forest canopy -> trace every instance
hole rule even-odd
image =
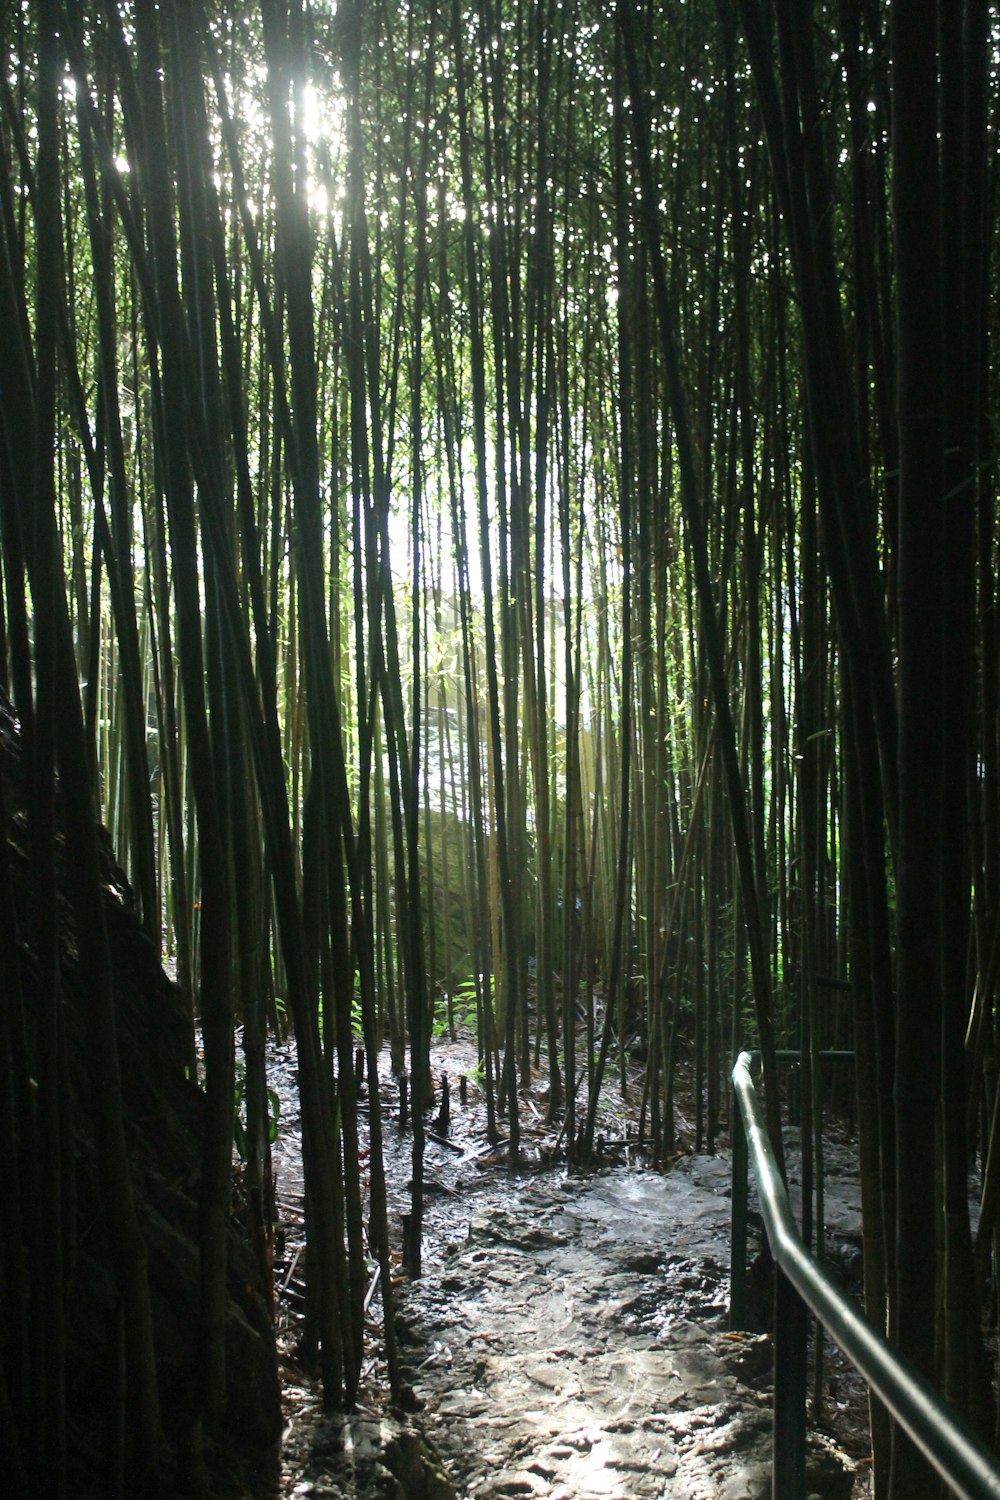
[[[519,1153],[518,1089],[540,1068],[569,1160],[590,1157],[601,1081],[643,1059],[642,1126],[661,1165],[676,1149],[675,1070],[691,1069],[697,1146],[714,1150],[726,1125],[728,1065],[743,1045],[761,1049],[771,1132],[780,1139],[779,1046],[799,1051],[803,1137],[822,1149],[821,1050],[852,1049],[864,1197],[867,1311],[989,1433],[996,1418],[978,1319],[996,1222],[996,1013],[1000,920],[996,444],[996,16],[990,6],[679,0],[608,7],[583,0],[375,1],[10,0],[0,8],[0,548],[0,671],[31,765],[25,815],[42,891],[29,934],[0,881],[8,955],[22,942],[56,976],[57,841],[90,994],[91,1090],[118,1098],[116,1013],[96,823],[110,831],[137,916],[184,998],[188,1070],[205,1092],[201,1229],[204,1421],[218,1422],[224,1387],[223,1299],[238,1065],[257,1250],[266,1263],[270,1223],[265,1035],[291,1027],[299,1053],[310,1213],[311,1326],[331,1399],[351,1399],[357,1385],[367,1278],[356,1104],[384,1043],[411,1082],[415,1192],[405,1262],[419,1273],[423,1125],[431,1034],[464,1026],[477,1037],[491,1129]],[[33,1077],[32,1141],[66,1140],[84,1099],[66,1096],[57,981],[40,1019],[11,997],[2,1023],[3,1107],[12,1120]],[[95,1111],[95,1135],[136,1329],[148,1326],[119,1104]],[[153,1347],[136,1334],[126,1359],[145,1373],[135,1472],[159,1463]],[[373,1139],[369,1235],[386,1287],[391,1279],[377,1139]],[[14,1216],[0,1263],[5,1292],[34,1229]],[[976,1241],[968,1223],[967,1168],[990,1159]],[[13,1332],[3,1350],[6,1407],[18,1345]],[[72,1239],[57,1179],[47,1211]],[[892,1482],[922,1493],[905,1451]],[[46,1372],[57,1430],[63,1376]],[[880,1481],[889,1450],[874,1414]]]

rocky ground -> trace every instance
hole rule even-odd
[[[771,1353],[768,1335],[736,1335],[727,1330],[729,1166],[726,1156],[680,1155],[669,1173],[648,1171],[634,1155],[586,1175],[528,1167],[514,1174],[488,1150],[475,1091],[470,1087],[468,1108],[454,1111],[449,1144],[429,1141],[426,1171],[431,1182],[422,1278],[397,1288],[400,1343],[418,1411],[402,1416],[385,1409],[375,1338],[364,1402],[349,1418],[322,1416],[319,1396],[286,1361],[286,1427],[282,1495],[364,1500],[520,1500],[750,1500],[770,1493]],[[855,1378],[833,1357],[824,1396],[824,1432],[810,1435],[809,1494],[828,1500],[847,1500],[867,1493],[863,1395]],[[859,1227],[849,1150],[835,1151],[827,1202],[833,1247],[848,1264],[855,1253]],[[290,1100],[278,1151],[278,1184],[291,1268],[301,1207],[296,1184],[294,1103]],[[408,1208],[409,1137],[389,1126],[386,1155],[394,1218]],[[463,1071],[471,1055],[462,1044],[440,1047],[434,1070]],[[608,1094],[607,1136],[625,1137],[624,1105]],[[539,1120],[534,1155],[545,1157],[546,1134]]]

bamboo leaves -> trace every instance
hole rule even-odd
[[[205,1045],[203,1412],[211,1424],[224,1391],[221,1315],[237,1025],[243,1026],[251,1183],[260,1264],[270,1253],[265,1028],[277,974],[299,1048],[309,1199],[309,1334],[334,1401],[354,1399],[365,1357],[364,1295],[374,1252],[387,1302],[392,1268],[376,1109],[370,1186],[362,1180],[354,1053],[360,1043],[373,1100],[383,1039],[415,1105],[408,1271],[421,1269],[423,1136],[433,1027],[475,1028],[490,1138],[517,1159],[534,1144],[522,1096],[544,1075],[546,1127],[574,1158],[591,1154],[612,1071],[628,1093],[641,1065],[640,1124],[659,1163],[689,1139],[678,1086],[691,1071],[693,1143],[713,1148],[723,1135],[725,1054],[751,1040],[762,1047],[777,1139],[776,1043],[797,1046],[805,1068],[807,1220],[822,1238],[820,1047],[857,1041],[866,1187],[869,1306],[897,1295],[895,1080],[921,1081],[897,1021],[924,977],[937,921],[946,1012],[949,1378],[962,1399],[981,1399],[961,1374],[971,1244],[963,1218],[961,1171],[979,1105],[989,1105],[996,966],[995,542],[988,452],[987,145],[981,13],[934,68],[943,124],[939,248],[916,277],[904,126],[888,138],[888,40],[870,8],[770,5],[599,8],[541,0],[331,7],[267,0],[252,16],[225,2],[38,4],[6,16],[0,202],[2,673],[39,755],[33,817],[41,866],[51,869],[55,773],[79,776],[77,704],[88,788],[123,849],[148,936],[174,955]],[[963,377],[929,429],[913,417],[911,343],[927,334],[917,283],[940,279],[940,347]],[[920,768],[925,656],[956,734],[918,797],[904,743]],[[955,677],[945,682],[914,578],[930,586]],[[66,1128],[53,1064],[40,1125],[53,1149]],[[940,891],[922,890],[913,805],[928,854],[941,852]],[[912,526],[916,473],[938,542]],[[399,1382],[387,1306],[389,1379]]]

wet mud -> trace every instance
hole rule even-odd
[[[376,1324],[365,1395],[355,1414],[324,1417],[318,1393],[287,1362],[283,1495],[443,1500],[752,1500],[771,1494],[771,1343],[767,1333],[734,1334],[727,1329],[730,1164],[725,1156],[682,1154],[666,1174],[644,1168],[634,1159],[587,1173],[540,1167],[552,1145],[539,1118],[526,1168],[514,1173],[487,1145],[478,1100],[471,1085],[467,1109],[454,1108],[449,1143],[428,1141],[423,1276],[396,1287],[398,1336],[414,1412],[391,1412],[383,1396]],[[810,1433],[806,1493],[828,1500],[850,1500],[867,1492],[862,1433],[853,1432],[855,1457],[825,1433]],[[393,1083],[384,1082],[390,1207],[395,1232],[408,1203],[410,1137],[391,1123]],[[827,1189],[832,1241],[847,1262],[857,1250],[856,1186],[835,1172]],[[294,1125],[286,1121],[279,1153],[279,1202],[292,1210],[287,1240],[295,1239]],[[620,1141],[628,1135],[621,1102],[609,1094],[605,1134]],[[435,1072],[469,1066],[461,1044],[439,1050]],[[767,1315],[766,1277],[759,1274],[762,1324]]]

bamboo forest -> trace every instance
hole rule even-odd
[[[0,1489],[17,1500],[278,1495],[285,1353],[279,1360],[277,1266],[295,1293],[295,1371],[328,1413],[418,1406],[409,1304],[432,1281],[431,1189],[430,1148],[446,1163],[473,1148],[449,1123],[473,1100],[495,1195],[538,1191],[544,1168],[581,1194],[641,1149],[644,1181],[730,1168],[735,1058],[752,1050],[776,1162],[797,1185],[801,1237],[823,1259],[826,1157],[838,1141],[859,1191],[855,1295],[870,1320],[990,1448],[1000,1434],[1000,529],[997,433],[1000,16],[979,0],[210,0],[0,0],[0,1139]],[[945,1493],[922,1451],[864,1387],[864,1484],[809,1492],[917,1500]],[[280,1132],[299,1122],[302,1243],[292,1257],[274,1192]],[[714,1497],[638,1465],[597,1494]],[[586,1483],[546,1479],[573,1448],[526,1478],[473,1493],[590,1497]],[[463,1496],[430,1469],[399,1496]],[[816,1338],[813,1411],[832,1406]],[[442,1083],[441,1049],[465,1047],[468,1063]],[[275,1091],[275,1057],[286,1057],[293,1104]]]

